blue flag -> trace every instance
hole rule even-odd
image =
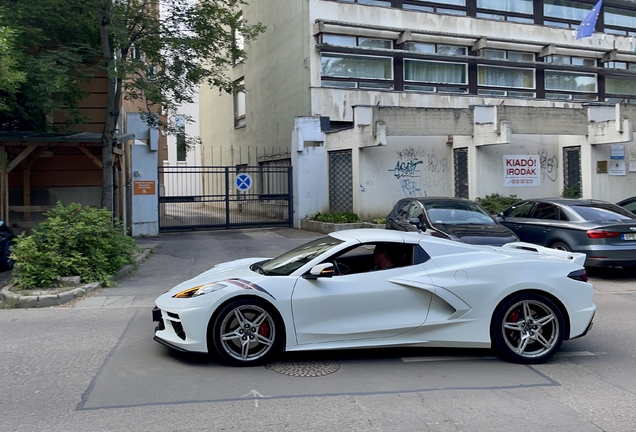
[[[582,21],[578,29],[576,38],[577,40],[585,37],[589,37],[593,34],[595,27],[602,5],[602,0],[599,0],[595,6],[592,9],[585,17]]]

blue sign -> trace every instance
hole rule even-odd
[[[235,180],[235,184],[236,188],[240,191],[247,191],[251,188],[252,184],[252,180],[249,174],[245,173],[241,173],[236,176]]]

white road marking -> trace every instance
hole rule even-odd
[[[245,398],[254,398],[255,406],[257,409],[258,405],[258,399],[255,399],[258,398],[263,398],[268,397],[270,396],[265,396],[255,390],[251,390],[250,392],[240,397]]]

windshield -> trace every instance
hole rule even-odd
[[[448,203],[440,202],[424,204],[432,224],[468,224],[491,225],[496,225],[495,221],[484,209],[477,205],[472,203],[460,203],[450,202]]]
[[[340,245],[344,241],[329,236],[325,236],[311,241],[289,251],[273,259],[260,263],[260,267],[264,275],[269,275],[284,276],[289,275],[299,268],[325,252],[330,250]]]
[[[572,206],[570,207],[586,220],[625,220],[634,221],[634,215],[618,206],[607,204],[597,204],[594,206]]]

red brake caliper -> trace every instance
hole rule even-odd
[[[265,337],[269,336],[269,327],[266,322],[264,322],[259,326],[258,333],[258,334]]]
[[[507,322],[517,322],[518,318],[519,318],[520,314],[518,310],[513,310],[509,315],[507,319]],[[511,335],[513,332],[513,330],[507,329],[506,331],[508,335]]]

